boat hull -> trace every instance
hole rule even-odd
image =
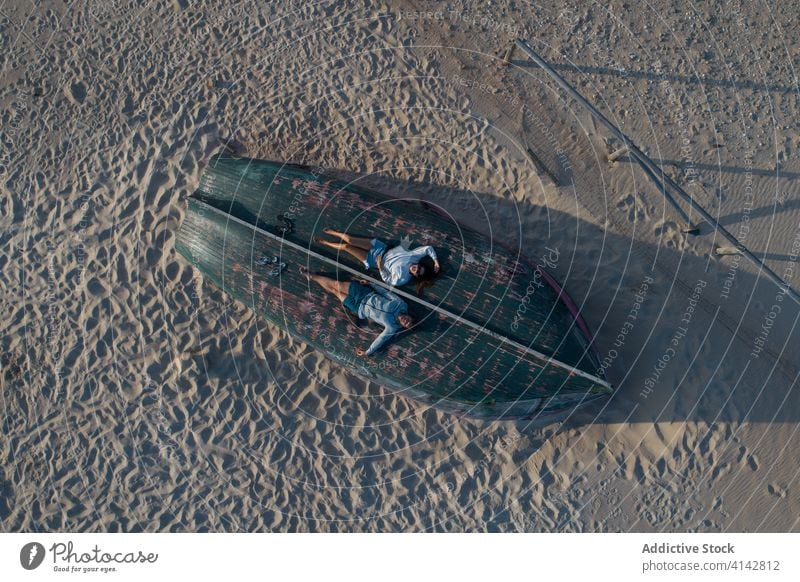
[[[490,240],[412,202],[387,198],[374,192],[326,178],[321,171],[306,167],[217,155],[203,175],[199,189],[190,199],[175,247],[215,285],[291,335],[306,342],[352,372],[422,402],[458,414],[494,419],[528,417],[564,410],[612,393],[600,373],[587,328],[566,295],[545,271]],[[372,324],[355,325],[337,299],[300,275],[299,265],[347,280],[358,274],[369,275],[352,257],[341,255],[315,242],[326,225],[357,235],[377,237],[394,244],[409,236],[413,245],[432,244],[440,255],[444,273],[418,302],[412,286],[405,288],[415,328],[398,336],[383,351],[370,358],[355,356],[356,347],[366,348],[380,330]],[[271,256],[288,267],[276,274],[271,264],[259,264]]]

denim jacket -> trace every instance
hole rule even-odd
[[[383,346],[395,334],[403,329],[397,320],[398,315],[407,313],[408,309],[406,304],[400,297],[384,288],[377,285],[372,285],[373,292],[368,295],[360,304],[358,314],[360,318],[370,320],[384,326],[384,330],[373,342],[366,352],[366,356],[371,356]]]

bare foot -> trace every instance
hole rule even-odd
[[[300,273],[310,280],[311,276],[309,269],[306,267],[301,265],[299,268]]]
[[[337,250],[342,250],[341,243],[339,243],[330,241],[317,237],[315,240],[317,243],[328,247]]]
[[[344,241],[349,241],[349,237],[346,234],[329,227],[323,229],[324,233],[332,236],[337,237]]]

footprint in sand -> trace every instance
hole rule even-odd
[[[667,247],[680,248],[684,239],[676,222],[670,221],[666,221],[655,228],[655,232],[656,236],[662,237],[663,242]]]
[[[19,379],[25,366],[24,356],[16,352],[12,353],[5,353],[0,356],[0,368],[6,379],[13,380]]]
[[[635,223],[649,218],[649,213],[647,212],[644,204],[637,194],[630,194],[617,203],[617,208],[627,213],[627,220],[631,223]]]
[[[65,91],[66,96],[73,104],[80,105],[83,103],[87,95],[87,87],[83,82],[79,81],[71,84]]]

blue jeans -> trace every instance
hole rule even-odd
[[[358,316],[359,311],[359,307],[366,297],[373,292],[372,288],[361,284],[356,281],[351,281],[348,290],[348,294],[343,301],[343,305]]]

